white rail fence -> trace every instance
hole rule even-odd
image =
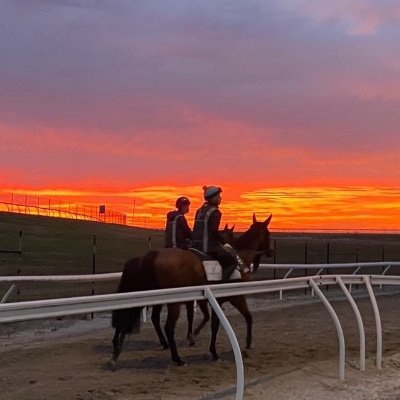
[[[269,264],[263,263],[258,266],[262,269],[283,270],[288,270],[283,277],[283,279],[289,278],[293,271],[299,270],[301,271],[308,270],[318,270],[313,276],[320,276],[324,270],[328,271],[332,269],[354,269],[350,274],[355,275],[361,272],[362,268],[375,268],[379,267],[383,268],[380,275],[386,275],[389,270],[393,267],[400,267],[400,261],[382,261],[380,262],[368,262],[346,263],[313,264]],[[280,301],[283,297],[283,293],[281,290],[279,293]],[[350,283],[349,287],[349,291],[352,292],[352,286]],[[312,296],[314,296],[314,289],[311,289]]]
[[[340,321],[334,309],[320,289],[321,286],[338,285],[344,293],[354,312],[359,332],[360,348],[360,369],[365,370],[365,338],[363,322],[359,310],[346,285],[365,285],[373,308],[376,327],[376,366],[380,370],[382,359],[382,329],[379,311],[372,285],[400,285],[400,276],[360,275],[327,275],[280,279],[275,280],[218,284],[206,286],[187,287],[139,292],[99,295],[69,298],[33,301],[4,304],[0,304],[0,322],[10,322],[96,312],[127,308],[196,300],[207,299],[220,319],[227,333],[234,352],[237,373],[236,392],[236,400],[243,400],[244,384],[244,373],[243,362],[238,342],[234,332],[218,303],[215,299],[229,296],[268,293],[307,288],[312,288],[323,303],[331,317],[337,332],[339,344],[339,380],[345,380],[345,341]],[[17,281],[42,280],[87,281],[115,279],[119,274],[103,274],[103,275],[24,277],[1,277],[0,281]]]
[[[382,261],[378,262],[368,262],[346,263],[313,264],[296,264],[292,263],[284,264],[268,264],[264,263],[260,264],[260,268],[263,269],[288,270],[283,278],[289,277],[294,270],[317,270],[314,276],[321,275],[324,270],[335,269],[355,269],[352,272],[354,275],[361,271],[362,268],[373,267],[382,267],[383,269],[381,275],[385,275],[391,267],[400,267],[400,261]]]

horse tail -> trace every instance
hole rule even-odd
[[[117,310],[113,310],[112,315],[112,327],[122,332],[127,333],[138,332],[140,329],[140,317],[141,311],[143,307],[137,307],[135,308],[121,309]]]
[[[154,262],[158,253],[155,251],[149,251],[143,258],[137,257],[130,260],[125,264],[124,268],[118,288],[118,293],[130,292],[133,291],[157,289],[155,282],[154,268],[155,270]],[[128,333],[140,331],[140,315],[143,307],[134,307],[125,309],[113,310],[112,315],[112,327]]]
[[[138,290],[135,287],[135,283],[140,273],[141,263],[141,257],[136,257],[129,260],[125,263],[124,268],[122,273],[117,291],[119,293],[121,293]]]
[[[131,308],[115,310],[112,311],[112,327],[126,333],[138,332],[140,328],[140,312],[143,307],[135,308]],[[117,291],[119,293],[121,293],[138,290],[135,287],[135,283],[140,272],[141,260],[139,256],[126,262],[122,274]]]

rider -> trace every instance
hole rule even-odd
[[[165,234],[165,247],[175,247],[180,248],[186,250],[189,246],[192,239],[192,232],[188,224],[186,219],[185,214],[189,212],[190,200],[186,197],[179,197],[176,201],[176,209],[178,210],[168,212],[167,216]]]
[[[205,203],[197,210],[193,230],[193,247],[207,254],[220,263],[222,268],[222,281],[228,281],[230,277],[236,268],[237,264],[236,259],[229,251],[231,247],[219,233],[219,227],[222,214],[219,208],[221,201],[221,196],[222,188],[214,186],[203,186]]]

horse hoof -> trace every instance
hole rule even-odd
[[[188,335],[187,340],[188,338],[189,346],[193,346],[195,345],[195,341],[193,335]]]
[[[221,360],[221,358],[217,355],[212,355],[212,357],[213,361],[220,362]]]
[[[182,367],[182,366],[186,366],[187,365],[184,361],[180,360],[178,361],[176,361],[177,366]]]
[[[117,368],[117,364],[116,360],[110,360],[109,363],[109,367],[111,371],[115,372]]]
[[[162,348],[162,350],[168,350],[169,349],[169,345],[163,345]]]

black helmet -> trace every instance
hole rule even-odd
[[[190,200],[186,197],[179,197],[176,201],[176,208],[179,209],[183,206],[186,205],[190,206]]]

